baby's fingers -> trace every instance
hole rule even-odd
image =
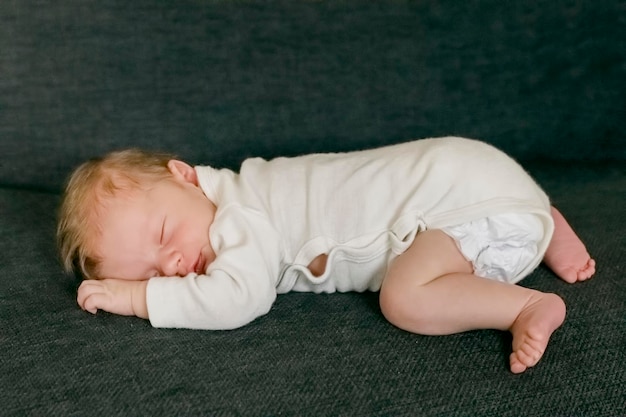
[[[96,315],[98,309],[103,309],[103,307],[107,301],[107,296],[102,293],[96,292],[89,295],[85,300],[82,307],[84,310],[89,312]]]
[[[87,280],[82,282],[78,290],[77,297],[77,302],[82,309],[91,313],[96,314],[98,307],[98,299],[104,298],[104,288],[101,282],[93,280]]]

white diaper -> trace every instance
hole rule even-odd
[[[537,254],[538,248],[538,242],[542,239],[544,232],[541,221],[535,216],[530,214],[509,213],[497,215],[441,229],[455,239],[460,250],[467,260],[472,262],[475,274],[479,276],[509,283],[516,283],[524,277],[520,275]]]

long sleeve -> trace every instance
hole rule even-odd
[[[235,204],[220,210],[211,229],[211,242],[217,257],[209,266],[204,275],[190,274],[184,278],[176,277],[166,277],[154,278],[149,281],[147,291],[147,304],[151,324],[155,327],[170,327],[214,330],[229,329],[240,327],[267,313],[270,309],[276,297],[276,282],[280,273],[280,243],[274,230],[260,214]]]

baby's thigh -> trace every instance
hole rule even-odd
[[[399,317],[403,317],[404,312],[417,306],[424,306],[428,304],[426,299],[420,299],[420,297],[429,297],[427,291],[421,291],[422,287],[440,277],[454,273],[472,273],[472,264],[465,259],[459,250],[454,239],[440,230],[434,229],[422,232],[417,235],[409,248],[391,262],[380,289],[379,300],[381,310],[387,319],[393,323],[399,326]]]
[[[386,275],[383,281],[381,290],[407,286],[424,285],[437,278],[452,273],[471,273],[473,269],[471,264],[460,251],[455,240],[449,235],[438,229],[433,229],[418,233],[410,247],[391,262]]]

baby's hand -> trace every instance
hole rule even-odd
[[[146,302],[146,293],[147,281],[132,281],[113,279],[105,279],[101,280],[86,280],[82,282],[78,290],[77,301],[82,309],[94,314],[100,309],[115,314],[130,316],[137,316],[143,318],[148,318]]]

